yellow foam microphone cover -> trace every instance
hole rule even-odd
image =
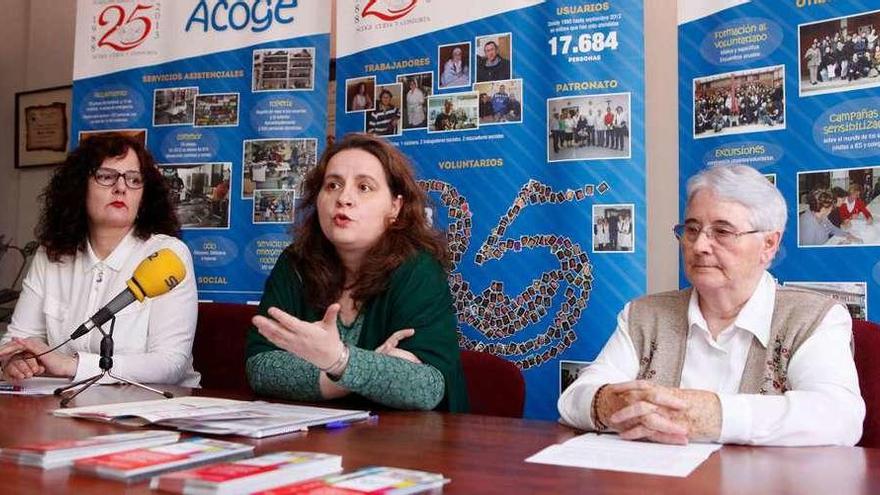
[[[127,283],[128,287],[138,300],[142,302],[145,297],[156,297],[169,291],[183,281],[186,275],[186,269],[180,258],[170,248],[164,248],[151,254],[138,265],[132,277]]]

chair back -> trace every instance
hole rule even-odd
[[[241,304],[213,303],[199,303],[198,320],[193,349],[194,369],[201,373],[201,386],[207,388],[229,390],[237,392],[250,393],[250,389],[245,372],[245,344],[247,332],[251,326],[251,318],[257,313],[257,306]]]
[[[476,414],[522,418],[525,400],[525,383],[520,369],[514,364],[502,358],[489,353],[466,350],[461,350],[461,360],[466,383],[468,399],[471,413]]]
[[[866,413],[863,425],[863,436],[857,445],[864,447],[880,447],[880,325],[868,321],[854,320],[853,325],[854,351],[855,364],[858,374],[861,393],[866,405]]]

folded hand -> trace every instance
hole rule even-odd
[[[400,341],[406,338],[413,336],[415,332],[411,327],[394,332],[384,343],[375,349],[375,352],[392,356],[412,362],[413,363],[420,364],[423,362],[414,354],[398,347]]]

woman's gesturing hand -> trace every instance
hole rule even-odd
[[[328,307],[322,320],[311,323],[299,319],[275,307],[269,308],[268,313],[270,317],[256,316],[251,320],[260,333],[271,342],[280,348],[292,353],[322,369],[326,369],[332,366],[339,358],[343,351],[343,346],[336,323],[338,314],[340,310],[340,304],[336,303]]]

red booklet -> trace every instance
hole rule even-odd
[[[221,460],[236,459],[252,456],[253,446],[244,444],[194,437],[178,443],[151,448],[131,450],[74,461],[74,467],[78,471],[116,480],[130,482],[140,481],[168,471],[191,467]]]
[[[442,486],[450,481],[441,474],[421,471],[389,467],[369,467],[360,469],[351,473],[326,477],[321,479],[301,482],[255,493],[254,495],[396,495],[437,494],[442,492]]]
[[[74,460],[95,456],[140,448],[162,445],[177,442],[179,438],[179,433],[164,431],[150,430],[130,433],[125,433],[95,436],[77,440],[67,440],[37,443],[2,449],[0,453],[0,459],[10,462],[39,467],[47,469],[72,465]]]
[[[277,452],[250,459],[219,463],[179,472],[169,473],[152,479],[151,488],[173,493],[188,494],[204,494],[219,495],[245,493],[284,485],[341,471],[342,457],[334,455],[306,452]]]

